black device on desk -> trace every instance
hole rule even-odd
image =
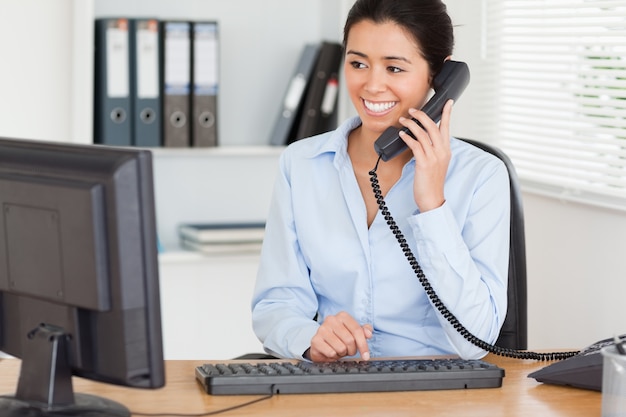
[[[625,334],[618,339],[612,338],[604,339],[594,343],[583,349],[576,355],[567,359],[551,364],[528,375],[540,382],[551,384],[563,385],[599,391],[602,390],[603,357],[601,353],[601,348],[615,344],[620,347],[624,345]]]
[[[275,362],[206,364],[196,368],[196,377],[207,393],[214,395],[241,394],[272,394],[369,392],[491,388],[501,387],[504,370],[492,364],[479,360],[447,359],[389,359],[387,360],[355,361],[339,361],[328,363],[295,362],[279,361]]]
[[[130,416],[129,410],[121,404],[101,397],[73,392],[72,375],[107,383],[140,388],[160,388],[165,382],[161,328],[156,229],[153,188],[152,154],[145,150],[105,146],[4,139],[0,139],[0,314],[0,350],[23,360],[15,395],[0,395],[0,416]]]

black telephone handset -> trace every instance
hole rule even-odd
[[[470,79],[469,67],[464,62],[447,60],[444,64],[442,68],[433,80],[433,88],[435,93],[431,99],[426,103],[422,109],[431,119],[437,123],[440,121],[444,105],[449,99],[457,100],[468,84]],[[401,129],[393,127],[388,127],[376,141],[374,145],[376,151],[384,162],[391,159],[401,153],[407,146],[399,136],[400,129],[412,136],[411,132],[406,128]]]

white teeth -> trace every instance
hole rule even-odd
[[[374,112],[383,112],[389,109],[395,105],[395,102],[375,103],[365,100],[364,99],[364,103],[367,109]]]

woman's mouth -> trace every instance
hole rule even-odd
[[[367,110],[373,113],[384,113],[386,112],[395,106],[397,102],[393,101],[383,102],[373,102],[363,99],[363,103]]]

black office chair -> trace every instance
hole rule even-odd
[[[503,161],[509,174],[511,207],[510,222],[509,267],[507,296],[508,306],[506,317],[495,345],[505,348],[522,350],[527,349],[527,279],[524,218],[521,190],[515,168],[507,155],[497,147],[471,139],[459,138],[459,139],[494,155]],[[270,359],[275,357],[262,353],[248,353],[234,359]]]
[[[496,344],[501,347],[520,350],[527,349],[527,278],[526,259],[524,217],[521,191],[516,172],[511,160],[503,151],[496,147],[476,140],[458,138],[496,156],[504,162],[509,174],[511,207],[510,222],[509,266],[508,285],[508,310]]]

